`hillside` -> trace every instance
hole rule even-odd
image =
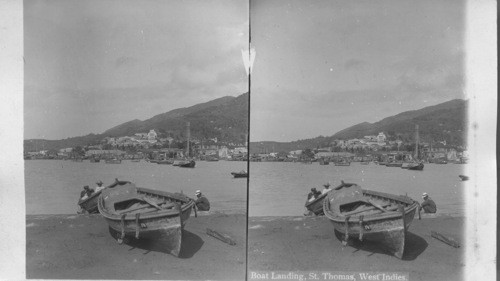
[[[96,144],[105,137],[113,137],[128,136],[141,132],[146,133],[153,129],[165,136],[170,136],[181,139],[186,137],[186,122],[190,122],[191,134],[192,138],[204,139],[217,137],[220,141],[235,142],[245,142],[248,125],[248,92],[237,97],[228,96],[216,99],[205,103],[197,104],[191,107],[175,109],[168,112],[157,115],[149,119],[143,121],[136,119],[119,125],[107,130],[101,134],[92,134],[59,140],[24,140],[24,151],[33,151],[45,149],[59,149],[69,147],[82,146],[92,144]]]
[[[287,151],[309,148],[327,147],[332,142],[337,139],[343,139],[362,138],[368,135],[376,135],[380,132],[384,132],[391,139],[400,139],[406,142],[414,142],[415,125],[419,124],[419,133],[421,141],[431,142],[434,141],[445,141],[449,144],[454,145],[464,145],[466,141],[466,136],[467,112],[468,102],[464,100],[456,99],[447,102],[417,110],[409,111],[385,118],[380,121],[373,123],[364,122],[347,128],[327,137],[321,136],[314,138],[289,142],[251,142],[250,151],[252,153]]]

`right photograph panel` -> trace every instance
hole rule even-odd
[[[467,117],[468,101],[464,92],[465,76],[464,65],[465,1],[408,1],[404,0],[360,1],[278,1],[252,0],[250,6],[251,45],[256,54],[251,76],[250,107],[248,258],[247,280],[463,280],[465,238],[464,229],[466,203],[464,189],[467,183]]]

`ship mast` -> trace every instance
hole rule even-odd
[[[187,122],[187,146],[186,151],[187,149],[186,154],[189,159],[189,153],[190,149],[189,145],[190,139],[190,122]]]
[[[415,153],[415,158],[418,159],[418,153],[419,137],[419,126],[418,123],[415,127],[416,132],[415,135],[416,140]]]

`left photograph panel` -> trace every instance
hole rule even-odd
[[[178,279],[243,280],[246,274],[247,178],[249,99],[248,77],[243,62],[249,43],[249,6],[246,0],[160,1],[104,0],[24,0],[24,139],[26,218],[26,279]]]

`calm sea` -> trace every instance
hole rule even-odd
[[[106,186],[116,179],[131,181],[138,186],[173,192],[183,192],[194,199],[194,192],[199,188],[211,202],[212,210],[229,213],[242,213],[246,212],[247,186],[246,179],[234,179],[229,172],[246,169],[246,162],[223,161],[211,162],[198,161],[194,169],[185,168],[141,162],[124,161],[120,164],[91,163],[87,161],[77,162],[58,160],[25,160],[26,208],[27,214],[76,214],[78,197],[84,185],[95,186],[95,181],[102,180]],[[459,181],[458,175],[463,173],[465,165],[451,164],[426,164],[423,171],[411,171],[399,168],[393,168],[373,164],[367,165],[353,163],[349,166],[320,165],[316,163],[310,164],[275,162],[250,162],[249,216],[303,216],[305,199],[311,187],[315,187],[321,190],[324,183],[329,182],[335,187],[342,180],[356,183],[367,189],[402,195],[407,195],[416,200],[421,201],[421,194],[426,191],[437,204],[439,213],[457,216],[465,216],[464,182]]]
[[[142,161],[138,162],[124,161],[120,164],[91,163],[87,160],[80,162],[57,160],[30,160],[25,162],[26,214],[75,214],[78,208],[77,203],[81,191],[84,185],[95,187],[98,180],[104,181],[104,187],[114,182],[115,178],[130,181],[141,187],[173,192],[182,192],[194,199],[196,190],[201,190],[211,202],[211,210],[229,213],[246,213],[247,182],[246,178],[234,179],[230,173],[234,171],[247,170],[247,162],[226,161],[210,162],[198,161],[194,169],[177,167],[170,165],[160,165]]]
[[[423,171],[414,171],[393,167],[388,167],[372,164],[364,165],[354,162],[349,166],[320,165],[316,163],[308,164],[284,162],[250,162],[250,191],[249,196],[250,200],[249,216],[302,216],[305,210],[304,205],[307,195],[313,186],[322,191],[324,183],[329,182],[334,187],[341,183],[340,181],[355,183],[366,189],[401,195],[406,195],[420,202],[422,193],[427,192],[437,205],[439,213],[455,216],[465,216],[464,182],[460,181],[458,174],[464,174],[463,170],[466,165],[452,164],[426,164]]]

